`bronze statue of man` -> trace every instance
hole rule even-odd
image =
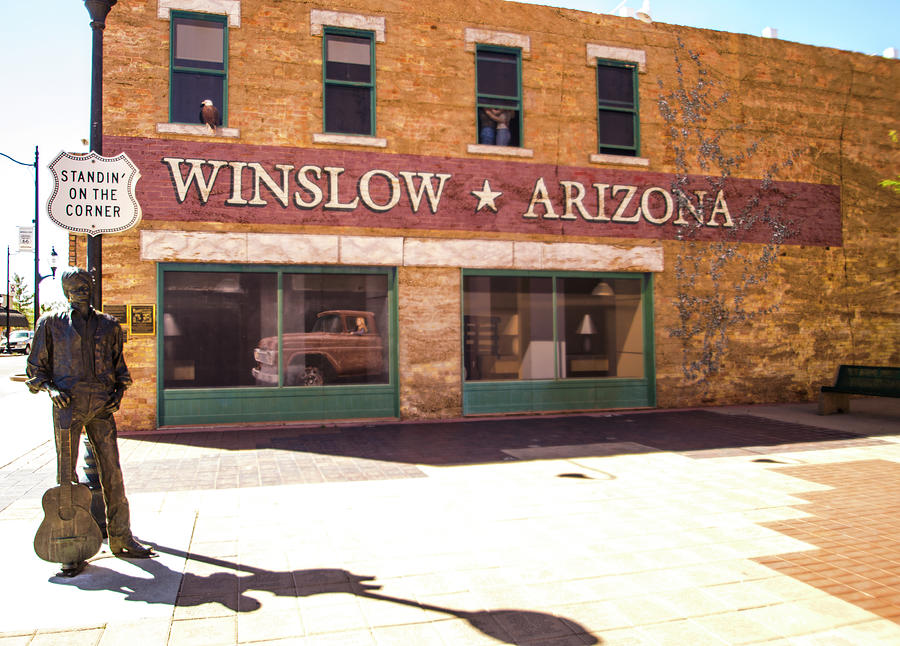
[[[109,548],[113,554],[136,558],[147,558],[155,555],[152,549],[137,542],[131,533],[129,505],[126,497],[117,444],[117,430],[113,415],[119,408],[124,392],[133,383],[123,356],[123,332],[115,317],[94,310],[91,304],[92,282],[90,274],[82,268],[70,267],[61,273],[62,288],[69,304],[68,308],[42,316],[38,322],[27,364],[27,384],[32,393],[47,391],[53,404],[54,435],[58,452],[66,432],[70,433],[69,446],[77,447],[83,428],[86,432],[96,458],[106,512]],[[63,563],[63,572],[72,575],[81,571],[85,563]],[[79,453],[72,451],[72,473]],[[66,475],[59,473],[58,482]]]

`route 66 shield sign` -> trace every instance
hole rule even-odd
[[[94,236],[102,234],[121,233],[136,226],[141,218],[141,210],[135,195],[135,187],[140,175],[138,168],[125,153],[112,157],[103,157],[94,152],[79,154],[61,152],[48,166],[54,178],[54,189],[48,201],[48,213],[52,221],[64,229],[77,233],[84,233]]]

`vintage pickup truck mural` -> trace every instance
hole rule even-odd
[[[351,381],[355,378],[378,377],[384,373],[384,342],[376,326],[373,312],[352,310],[330,310],[319,313],[310,332],[284,333],[281,365],[285,366],[284,386],[312,386],[341,381]],[[253,354],[258,366],[251,371],[258,385],[277,386],[279,374],[278,347],[277,336],[262,338]]]

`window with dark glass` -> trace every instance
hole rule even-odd
[[[389,281],[386,273],[328,273],[181,271],[166,271],[163,275],[164,308],[163,315],[163,380],[165,389],[194,388],[312,386],[339,384],[389,384]]]
[[[476,102],[477,106],[478,142],[485,145],[522,146],[521,55],[521,50],[481,45],[476,49]]]
[[[177,12],[173,11],[171,15],[170,80],[170,122],[198,124],[201,102],[210,99],[219,112],[221,124],[226,124],[227,102],[227,24],[225,16]]]
[[[374,110],[375,106],[374,42],[372,33],[330,29],[326,29],[324,36],[324,129],[327,133],[374,135],[375,129]]]
[[[522,380],[619,377],[638,378],[644,377],[644,349],[642,283],[641,278],[566,277],[466,275],[464,279],[464,351],[465,377],[467,381]]]
[[[163,352],[165,388],[205,388],[251,386],[256,384],[252,371],[255,366],[254,351],[261,339],[270,338],[277,334],[277,275],[272,273],[206,272],[185,271],[164,273]]]
[[[612,61],[597,61],[598,114],[598,125],[599,153],[606,154],[634,156],[639,155],[639,125],[637,79],[637,66],[631,63]]]

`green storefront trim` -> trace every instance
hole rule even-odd
[[[190,264],[160,263],[157,267],[157,292],[158,312],[165,312],[164,291],[164,272],[229,272],[278,273],[278,331],[280,356],[282,332],[283,277],[290,274],[380,274],[388,276],[388,302],[389,312],[388,337],[385,341],[389,346],[389,384],[305,386],[196,388],[165,389],[163,385],[164,365],[164,337],[162,331],[162,316],[158,317],[157,342],[157,423],[159,427],[210,424],[253,423],[339,419],[394,418],[399,416],[397,353],[397,272],[394,268],[350,267],[325,267],[231,264]]]
[[[641,280],[641,295],[644,361],[644,378],[581,378],[505,381],[463,381],[463,415],[591,410],[656,407],[656,397],[653,318],[653,290],[651,274],[615,273],[464,270],[463,277],[473,275],[488,276],[553,277],[553,312],[557,311],[556,294],[556,279],[565,277],[608,279],[619,278]],[[554,357],[555,370],[558,374],[558,358]],[[557,336],[556,319],[554,315],[554,337]]]
[[[321,419],[388,418],[397,417],[397,402],[396,389],[390,385],[373,385],[357,386],[337,385],[315,387],[265,388],[177,389],[165,391],[162,396],[161,425],[170,426],[228,423],[258,423],[288,421],[312,421]]]

